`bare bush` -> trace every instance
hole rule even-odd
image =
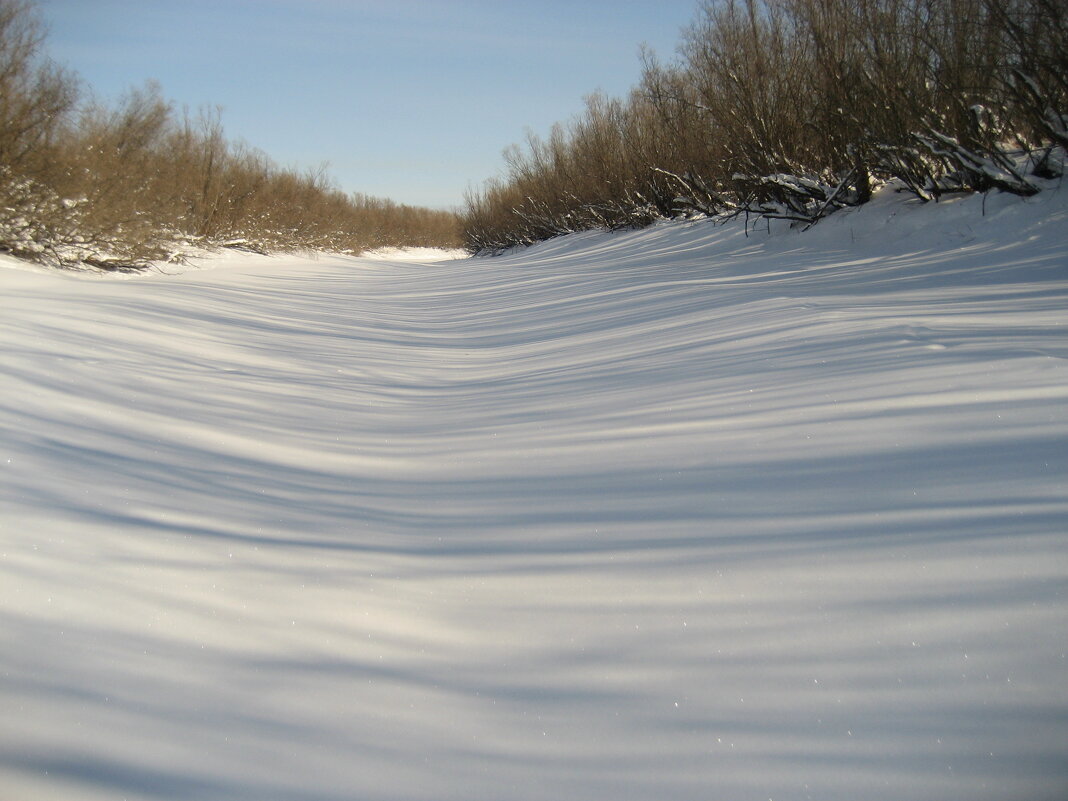
[[[45,250],[40,240],[49,227],[45,219],[64,214],[65,206],[50,185],[56,173],[55,142],[77,98],[77,83],[73,76],[48,61],[42,54],[43,31],[29,4],[16,0],[4,0],[0,5],[0,249],[24,256],[36,256]]]
[[[111,269],[137,268],[162,259],[180,258],[192,248],[226,246],[261,251],[312,249],[354,253],[382,245],[459,246],[458,215],[344,193],[334,186],[324,167],[302,171],[281,168],[263,152],[226,140],[218,109],[177,115],[158,87],[150,83],[112,104],[80,97],[76,78],[47,61],[42,54],[43,32],[31,4],[22,0],[0,0],[0,250],[58,265],[88,265]]]
[[[572,125],[557,127],[546,141],[530,136],[525,149],[512,148],[506,157],[507,177],[469,194],[464,222],[468,248],[498,250],[584,227],[613,227],[681,214],[758,214],[809,226],[837,209],[866,202],[879,185],[889,181],[925,200],[937,200],[943,193],[999,190],[1026,196],[1040,190],[1039,179],[1059,176],[1068,132],[1068,13],[1061,0],[706,0],[684,35],[676,62],[665,66],[646,53],[641,84],[626,102],[598,97]]]

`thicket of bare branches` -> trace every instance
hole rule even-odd
[[[998,190],[1029,196],[1040,189],[1040,180],[1061,175],[1068,132],[1068,6],[1060,0],[707,0],[683,37],[676,62],[665,65],[646,55],[641,83],[625,101],[593,95],[581,116],[506,152],[506,175],[468,194],[464,222],[465,245],[472,251],[497,251],[583,228],[640,226],[658,218],[697,213],[712,215],[754,214],[787,219],[808,226],[837,209],[866,202],[876,187],[889,181],[927,201],[947,193]]]
[[[262,252],[307,249],[354,253],[383,246],[459,246],[459,225],[455,213],[419,208],[337,190],[323,169],[302,171],[277,166],[265,153],[226,139],[218,112],[178,113],[151,83],[111,105],[86,99],[75,76],[51,63],[43,54],[44,32],[29,0],[0,0],[0,251],[59,266],[91,265],[103,268],[131,268],[178,257],[195,247],[237,246]]]

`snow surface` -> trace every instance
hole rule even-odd
[[[229,255],[183,273],[96,278],[0,268],[0,797],[7,799],[198,799],[315,801],[429,799],[1061,800],[1068,789],[1068,254],[1068,193],[1057,189],[1026,201],[991,194],[924,206],[889,197],[827,219],[806,233],[759,225],[667,224],[634,233],[572,235],[500,258],[426,262]]]
[[[369,251],[361,255],[376,260],[390,260],[409,261],[425,263],[466,257],[467,253],[460,249],[448,249],[424,247],[388,247]]]

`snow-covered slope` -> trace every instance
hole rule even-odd
[[[1068,788],[1068,254],[1068,199],[1060,189],[1027,201],[991,195],[923,207],[887,197],[806,232],[703,223],[664,225],[636,233],[574,235],[504,257],[424,263],[234,255],[177,275],[89,278],[0,268],[0,797],[14,799],[207,799],[285,801],[532,799],[927,800],[1063,799]]]

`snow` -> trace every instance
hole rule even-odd
[[[224,255],[185,270],[105,277],[33,271],[6,259],[0,281],[0,785],[7,799],[297,799],[775,799],[1062,799],[1068,784],[1068,337],[1068,199],[1061,189],[1024,200],[995,194],[924,205],[887,194],[801,234],[779,223],[663,224],[639,232],[574,234],[498,258],[448,260]]]
[[[364,257],[376,260],[407,261],[424,263],[429,262],[463,258],[468,255],[463,249],[450,249],[426,247],[387,247],[369,251],[363,254]]]

